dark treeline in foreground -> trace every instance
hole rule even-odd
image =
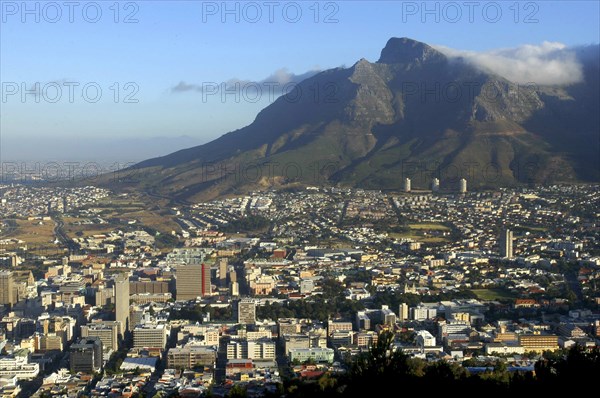
[[[440,392],[483,392],[514,393],[520,396],[545,392],[563,391],[578,380],[593,380],[600,375],[600,349],[586,350],[574,347],[566,355],[538,361],[533,372],[509,372],[504,363],[500,363],[492,370],[472,375],[460,365],[443,361],[428,363],[420,359],[410,358],[398,351],[393,352],[389,349],[393,341],[393,334],[383,332],[378,342],[370,352],[358,357],[354,362],[349,372],[343,375],[324,374],[320,378],[312,380],[292,380],[285,383],[284,390],[285,397],[342,397],[389,396],[394,396],[401,391]]]

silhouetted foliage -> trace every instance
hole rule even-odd
[[[315,380],[290,380],[286,386],[286,394],[290,397],[332,397],[337,396],[341,397],[389,395],[390,390],[394,385],[406,391],[421,391],[429,393],[456,391],[491,391],[518,395],[546,393],[560,391],[561,386],[567,385],[575,380],[594,380],[594,376],[600,374],[600,352],[597,348],[587,351],[581,348],[573,348],[565,355],[550,356],[537,363],[534,372],[527,371],[509,372],[505,362],[497,361],[485,371],[477,374],[470,374],[467,369],[459,364],[441,360],[429,362],[416,358],[410,358],[394,348],[394,335],[390,332],[383,332],[375,346],[368,352],[356,357],[348,373],[341,376],[334,376],[326,373]]]

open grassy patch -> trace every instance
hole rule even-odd
[[[23,241],[25,243],[2,246],[2,249],[7,251],[20,250],[18,249],[26,245],[28,254],[33,255],[47,256],[52,255],[61,255],[62,251],[54,242],[55,238],[54,231],[55,223],[51,220],[16,220],[16,227],[9,237]]]
[[[22,240],[29,245],[41,245],[54,246],[53,242],[55,238],[54,233],[54,221],[50,220],[16,220],[17,226],[14,233],[11,237]]]
[[[409,230],[404,232],[393,232],[389,234],[390,237],[396,239],[411,239],[423,243],[444,243],[449,242],[449,236],[442,236],[441,232],[450,232],[451,230],[448,226],[437,223],[414,223],[412,224],[408,224]]]
[[[89,218],[67,217],[63,218],[64,224],[63,229],[65,232],[71,239],[83,236],[87,237],[89,236],[108,233],[119,227],[117,226],[119,225],[94,222],[94,220]]]
[[[144,196],[131,196],[125,197],[108,197],[89,207],[96,209],[97,217],[109,223],[97,223],[94,216],[78,219],[65,219],[65,231],[72,237],[83,234],[85,236],[110,232],[116,229],[139,229],[147,227],[165,234],[170,234],[173,230],[180,231],[181,227],[176,222],[173,215],[168,212],[166,201]]]
[[[512,293],[503,289],[472,289],[471,291],[476,294],[479,299],[484,300],[513,300],[517,297]]]
[[[520,228],[526,231],[535,232],[545,232],[549,229],[547,227],[535,226],[521,226]]]
[[[137,220],[136,225],[146,226],[165,234],[169,234],[172,230],[180,231],[181,227],[174,221],[172,216],[162,215],[155,211],[147,210],[142,211],[130,212],[120,214],[121,217],[129,219]]]
[[[436,223],[413,223],[415,224],[410,224],[408,225],[410,229],[415,230],[426,230],[445,231],[450,231],[451,229],[447,226],[442,224]]]

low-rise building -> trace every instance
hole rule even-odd
[[[168,325],[164,324],[145,323],[147,324],[138,324],[133,330],[134,348],[158,348],[162,350],[166,347],[167,339],[170,329]]]
[[[554,351],[559,349],[558,340],[558,336],[554,335],[530,334],[525,335],[519,335],[519,344],[523,347],[525,351],[532,351],[540,353],[544,351]]]
[[[309,360],[316,363],[332,363],[334,359],[334,350],[330,348],[295,348],[290,350],[289,354],[289,358],[291,362],[297,361],[301,363],[309,361]]]
[[[187,369],[196,366],[214,366],[217,356],[217,352],[215,348],[211,346],[194,346],[190,347],[181,347],[168,349],[167,358],[167,364],[168,368],[182,368]]]
[[[39,364],[35,363],[29,363],[27,356],[18,356],[16,357],[4,357],[0,358],[0,377],[7,378],[15,377],[19,380],[29,380],[38,376],[40,370],[39,368]]]
[[[486,355],[496,355],[500,354],[501,355],[522,354],[525,352],[525,348],[518,344],[510,344],[498,342],[499,343],[489,343],[485,345],[485,351]]]
[[[275,342],[265,339],[262,340],[250,341],[246,340],[238,341],[232,341],[227,344],[227,359],[242,359],[265,360],[275,360]]]
[[[436,340],[435,338],[429,331],[425,330],[418,330],[420,331],[416,331],[416,341],[418,346],[421,347],[434,347],[436,344]]]

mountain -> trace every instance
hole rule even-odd
[[[426,44],[406,38],[391,38],[374,64],[362,58],[350,68],[336,68],[319,73],[301,82],[289,93],[279,98],[259,113],[253,123],[205,144],[144,161],[120,174],[113,184],[129,186],[182,200],[205,199],[257,189],[330,184],[378,189],[399,189],[405,176],[411,178],[413,188],[428,188],[434,175],[441,180],[442,189],[455,189],[459,178],[467,178],[470,187],[493,187],[504,185],[572,181],[598,181],[600,177],[598,46],[580,49],[578,55],[584,66],[584,80],[580,83],[564,86],[519,85],[497,75],[476,68],[460,58],[450,58]]]

